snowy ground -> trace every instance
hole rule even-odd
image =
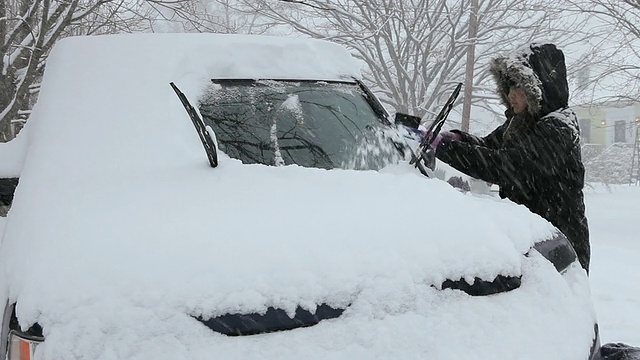
[[[640,186],[623,186],[608,189],[599,187],[589,189],[586,193],[587,214],[590,226],[592,249],[591,270],[590,274],[593,298],[600,326],[602,343],[615,342],[623,342],[640,347],[640,261],[640,191]]]

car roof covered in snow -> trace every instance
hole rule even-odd
[[[18,303],[17,314],[23,326],[38,321],[48,337],[40,351],[54,358],[209,358],[212,354],[232,358],[375,358],[406,358],[418,353],[444,358],[442,351],[463,352],[450,344],[465,343],[477,350],[478,358],[496,354],[495,348],[483,348],[486,336],[512,339],[514,345],[497,352],[511,358],[519,345],[564,340],[555,347],[563,354],[573,354],[572,341],[583,346],[581,336],[570,337],[572,323],[549,328],[548,322],[560,317],[585,324],[593,319],[583,311],[585,303],[575,302],[575,314],[564,311],[573,298],[564,280],[550,282],[533,272],[556,273],[552,265],[524,255],[535,241],[549,237],[554,230],[549,223],[520,206],[495,198],[463,194],[442,181],[424,178],[411,166],[402,163],[379,172],[247,165],[221,154],[219,167],[210,168],[195,130],[169,83],[174,82],[193,100],[198,99],[213,76],[285,77],[326,80],[354,74],[355,67],[333,60],[346,54],[339,46],[319,41],[211,35],[148,35],[69,38],[59,42],[50,55],[38,102],[29,121],[28,151],[0,250],[0,298]],[[329,321],[305,330],[247,338],[243,344],[212,332],[190,316],[213,316],[227,313],[264,312],[270,306],[293,312],[298,305],[312,310],[320,303],[349,307],[343,323]],[[436,290],[445,279],[493,279],[498,275],[525,276],[533,285],[518,290],[514,312],[504,313],[507,303]],[[565,300],[545,305],[545,316],[526,310],[555,296]],[[524,323],[529,323],[527,337],[511,337]],[[411,346],[387,346],[387,337]],[[486,313],[496,322],[484,323]],[[559,289],[552,297],[548,286]],[[282,56],[291,50],[300,56]]]

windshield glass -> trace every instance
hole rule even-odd
[[[214,130],[221,150],[232,158],[240,159],[245,163],[258,163],[277,166],[293,164],[321,168],[379,169],[402,158],[402,147],[389,139],[391,130],[384,123],[385,119],[375,111],[362,89],[355,83],[334,83],[313,81],[235,80],[215,80],[198,105],[204,122]]]

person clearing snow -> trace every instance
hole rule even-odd
[[[530,44],[526,50],[509,57],[498,57],[492,61],[490,70],[497,84],[497,91],[507,109],[505,113],[507,120],[487,136],[480,138],[459,130],[440,133],[431,144],[437,158],[472,177],[499,185],[501,197],[525,206],[530,210],[546,219],[563,232],[575,249],[582,267],[588,272],[590,257],[589,233],[583,196],[584,168],[581,158],[579,130],[575,113],[568,106],[569,95],[564,54],[553,44]]]

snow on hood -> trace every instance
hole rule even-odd
[[[522,275],[526,253],[535,241],[549,237],[554,229],[545,220],[510,202],[460,193],[442,181],[425,179],[406,163],[379,172],[245,165],[222,154],[218,168],[210,168],[195,130],[168,82],[173,81],[195,100],[202,92],[202,85],[222,66],[214,61],[248,39],[231,36],[226,44],[219,35],[142,35],[67,39],[56,46],[49,60],[39,100],[28,124],[32,137],[16,198],[8,218],[0,254],[0,291],[19,303],[18,316],[24,325],[38,320],[48,335],[81,352],[100,354],[103,338],[91,338],[89,343],[73,344],[75,334],[88,328],[108,338],[111,330],[100,327],[127,324],[155,307],[160,318],[174,318],[176,313],[218,315],[228,312],[262,312],[270,305],[292,311],[298,305],[311,309],[320,302],[344,307],[365,290],[381,296],[380,300],[419,286],[440,285],[444,279],[492,279],[497,275]],[[302,77],[341,73],[342,63],[331,60],[332,51],[322,53],[326,69],[310,69]],[[292,71],[304,58],[292,58],[281,67]],[[247,63],[241,72],[258,74],[262,69]],[[320,49],[335,49],[328,44],[312,42]],[[274,46],[296,40],[273,40]]]

